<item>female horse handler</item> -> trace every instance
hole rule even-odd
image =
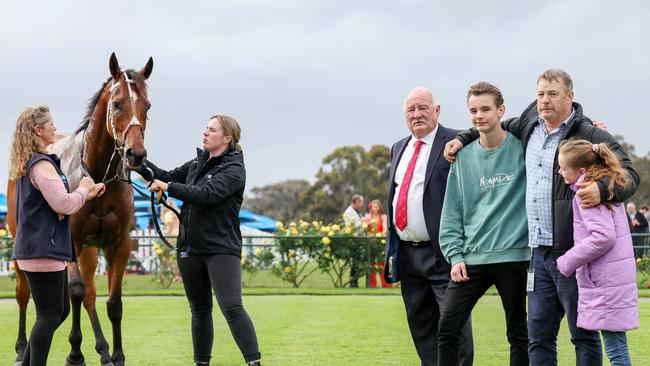
[[[10,179],[16,180],[16,206],[17,228],[12,258],[16,260],[19,268],[25,272],[36,310],[36,320],[30,334],[29,341],[22,359],[22,366],[45,366],[54,333],[70,312],[68,296],[66,262],[76,260],[72,243],[69,216],[79,210],[85,202],[103,193],[105,184],[95,184],[91,178],[84,177],[75,191],[71,192],[67,179],[61,169],[58,157],[44,152],[49,144],[54,142],[56,129],[48,107],[43,104],[26,108],[18,118],[11,146]]]
[[[203,134],[203,150],[197,148],[197,157],[171,171],[164,171],[147,160],[147,164],[153,171],[155,179],[150,184],[150,191],[167,191],[170,196],[183,201],[177,247],[177,261],[192,314],[192,336],[195,365],[209,365],[213,341],[212,292],[213,288],[220,309],[227,321],[233,337],[249,366],[260,366],[260,356],[256,334],[251,320],[243,307],[241,284],[241,257],[242,243],[239,218],[239,211],[242,203],[245,184],[245,170],[241,148],[238,143],[240,138],[240,126],[236,120],[228,116],[216,115],[211,117]],[[144,177],[147,173],[145,168],[140,171]]]

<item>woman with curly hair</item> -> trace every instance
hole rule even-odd
[[[48,107],[44,105],[30,106],[22,111],[17,120],[10,153],[10,179],[16,181],[16,209],[17,227],[12,257],[20,269],[25,273],[36,309],[36,320],[30,334],[29,341],[23,357],[22,366],[46,365],[48,355],[54,332],[67,316],[70,308],[68,298],[66,264],[75,259],[71,236],[69,216],[79,210],[85,202],[103,193],[104,184],[95,184],[91,178],[85,177],[81,180],[77,189],[71,192],[67,179],[60,167],[60,161],[56,155],[49,155],[45,152],[48,145],[54,142],[56,128]]]

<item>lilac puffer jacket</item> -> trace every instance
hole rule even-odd
[[[619,203],[612,206],[612,211],[602,204],[593,208],[585,209],[581,207],[579,199],[576,195],[573,201],[574,247],[557,259],[557,268],[564,276],[570,276],[575,270],[578,287],[578,310],[577,327],[590,330],[603,330],[620,332],[639,328],[638,307],[638,292],[636,282],[636,268],[631,237],[626,214],[623,204]]]

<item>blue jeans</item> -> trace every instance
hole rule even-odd
[[[528,294],[528,327],[529,341],[528,348],[530,363],[534,366],[557,366],[557,357],[556,342],[561,320],[566,315],[572,343],[575,345],[576,365],[583,366],[602,366],[602,354],[600,338],[598,332],[581,329],[576,326],[578,292],[575,274],[569,277],[563,276],[558,270],[553,256],[551,247],[541,246],[533,250],[533,266],[535,273],[534,291]]]
[[[628,349],[626,336],[626,332],[617,332],[601,331],[603,338],[606,353],[612,366],[630,366],[632,365]]]

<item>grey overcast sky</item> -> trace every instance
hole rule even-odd
[[[613,134],[621,134],[643,155],[650,149],[648,118],[645,112],[650,82],[650,4],[646,1],[355,1],[284,1],[45,1],[3,1],[0,22],[0,118],[4,131],[0,138],[0,179],[6,181],[10,140],[18,113],[28,105],[42,103],[51,106],[59,131],[72,132],[83,118],[87,102],[109,76],[108,59],[114,50],[123,68],[142,68],[150,55],[154,58],[154,70],[148,82],[151,102],[146,145],[150,158],[163,168],[172,168],[192,158],[208,119],[215,112],[235,116],[242,126],[248,176],[247,189],[296,177],[312,181],[324,156],[338,146],[389,144],[408,134],[402,111],[404,96],[416,85],[431,88],[441,105],[441,124],[462,129],[471,125],[464,98],[468,86],[483,79],[500,87],[505,97],[508,117],[516,115],[534,99],[537,76],[548,68],[561,67],[573,76],[576,100],[582,104],[588,116],[605,121]]]

